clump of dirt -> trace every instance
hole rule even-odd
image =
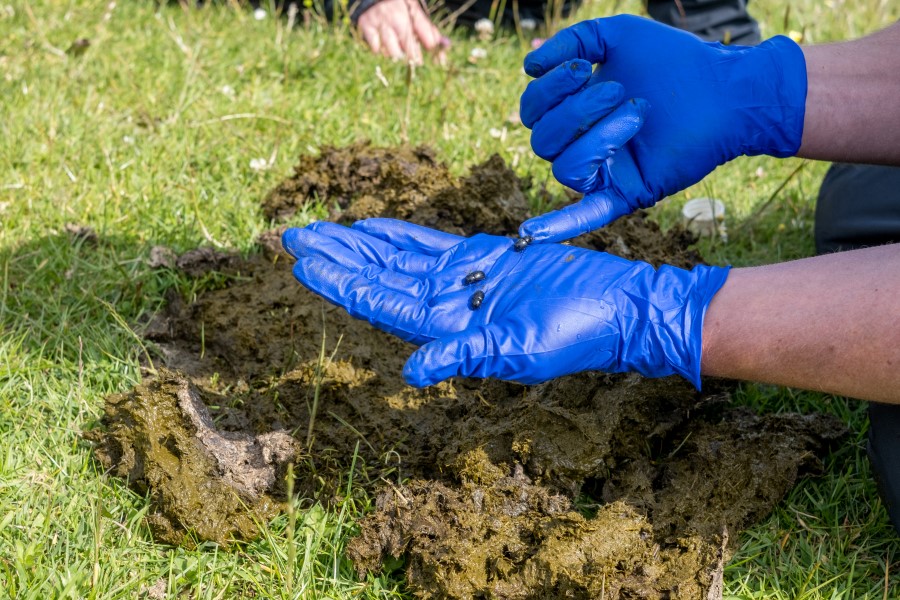
[[[96,246],[99,241],[99,237],[95,229],[89,226],[75,223],[66,223],[63,230],[71,237],[73,241],[80,241],[89,246]]]
[[[678,377],[651,381],[635,375],[577,374],[531,388],[493,380],[456,379],[422,390],[406,386],[400,375],[412,346],[361,322],[303,289],[291,276],[291,260],[280,251],[277,232],[260,239],[261,252],[245,258],[229,255],[165,261],[196,276],[211,268],[224,272],[222,287],[202,293],[189,305],[176,296],[145,329],[149,344],[169,369],[177,369],[107,402],[106,433],[97,433],[99,459],[150,493],[155,506],[173,506],[161,539],[176,542],[189,530],[200,539],[222,539],[203,524],[210,506],[180,505],[158,489],[162,476],[134,476],[129,446],[160,447],[166,465],[219,490],[229,477],[204,453],[198,467],[180,465],[186,453],[167,450],[168,428],[195,445],[193,418],[171,407],[185,388],[207,404],[219,436],[247,441],[285,431],[295,432],[296,490],[326,502],[338,501],[349,472],[355,489],[377,496],[376,511],[359,523],[360,535],[348,548],[361,573],[377,570],[388,556],[405,557],[409,587],[421,598],[579,598],[614,597],[684,598],[721,597],[721,569],[731,549],[725,540],[764,515],[800,477],[821,467],[818,457],[844,432],[839,422],[821,415],[758,416],[729,406],[729,383],[707,380],[702,395]],[[269,194],[265,206],[270,215],[283,215],[314,196],[333,199],[340,220],[392,215],[462,234],[482,232],[511,236],[527,214],[524,183],[496,157],[457,180],[426,149],[380,149],[359,145],[302,159],[294,177]],[[687,232],[663,232],[644,215],[636,215],[574,242],[631,258],[690,267],[699,261]],[[168,415],[157,424],[142,413]],[[277,473],[281,462],[264,460]],[[277,497],[270,488],[261,497]]]
[[[156,378],[126,394],[107,397],[103,432],[93,431],[87,436],[96,442],[95,456],[107,471],[126,480],[142,493],[150,492],[153,509],[147,520],[156,538],[167,543],[192,545],[194,535],[201,540],[211,540],[226,545],[234,539],[253,539],[258,533],[258,527],[279,512],[280,504],[272,495],[283,495],[286,464],[297,460],[300,445],[287,432],[275,431],[256,436],[218,431],[214,425],[207,404],[209,396],[180,376],[163,369]]]

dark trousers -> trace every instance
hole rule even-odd
[[[688,31],[708,41],[717,41],[734,44],[751,45],[760,42],[759,24],[747,13],[747,0],[647,0],[647,11],[653,19],[671,26]],[[508,25],[513,25],[517,10],[519,19],[529,19],[541,24],[547,15],[566,16],[580,4],[580,0],[519,0],[515,3],[511,0],[444,0],[440,6],[449,13],[457,13],[457,23],[470,24],[482,18],[490,18],[492,9],[502,12],[501,22]]]
[[[821,254],[900,242],[900,167],[833,164],[824,178],[818,198],[815,222],[815,238],[817,253]],[[868,434],[867,451],[881,495],[895,529],[900,533],[900,405],[870,403],[868,411],[870,424]]]
[[[678,3],[673,0],[647,0],[647,11],[654,20],[688,31],[707,41],[719,41],[727,44],[754,45],[760,42],[760,32],[758,24],[747,12],[747,0],[682,0]]]

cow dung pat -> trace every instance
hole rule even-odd
[[[146,518],[155,538],[166,543],[191,545],[192,536],[226,545],[232,541],[254,539],[260,527],[279,512],[287,464],[296,460],[300,451],[299,443],[285,432],[275,431],[259,435],[218,431],[203,398],[204,392],[175,373],[162,369],[157,378],[135,387],[131,392],[108,397],[102,423],[106,431],[94,430],[87,435],[96,442],[95,455],[104,468],[113,475],[124,478],[140,492],[150,492],[154,510]]]

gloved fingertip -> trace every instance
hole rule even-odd
[[[582,59],[574,59],[563,63],[566,69],[568,70],[572,77],[586,82],[593,75],[593,66],[589,61]]]
[[[520,229],[524,230],[534,238],[534,242],[548,243],[561,242],[603,227],[621,216],[630,212],[628,208],[606,194],[588,195],[580,201],[561,209],[550,212],[525,222]]]
[[[345,226],[329,221],[315,221],[304,227],[305,230],[324,235],[328,235],[329,232],[339,231],[345,229]]]
[[[580,163],[574,163],[564,160],[555,160],[551,166],[551,170],[555,178],[562,184],[574,190],[583,194],[587,194],[596,189],[601,181],[601,176],[599,172],[600,164],[606,157]]]
[[[550,233],[544,223],[543,217],[536,217],[526,221],[520,226],[518,231],[520,238],[528,237],[532,237],[532,243],[545,243],[549,241]]]
[[[643,127],[646,114],[649,109],[649,104],[646,100],[639,98],[630,98],[622,103],[604,122],[598,123],[598,127],[594,128],[591,133],[600,136],[600,139],[606,140],[615,147],[621,147]]]
[[[423,388],[438,383],[441,379],[435,380],[424,368],[425,359],[421,350],[413,353],[404,366],[402,373],[403,379],[410,385],[419,388]]]
[[[528,53],[524,60],[524,69],[526,74],[535,78],[539,77],[545,74],[548,69],[545,68],[542,58],[539,54],[540,49]]]
[[[639,114],[643,119],[651,108],[650,102],[642,98],[632,98],[629,100],[637,109]]]
[[[419,374],[413,373],[408,373],[404,370],[403,374],[403,378],[406,383],[411,386],[418,388],[423,388],[427,387],[432,384],[420,378]]]
[[[304,281],[305,266],[299,256],[297,261],[292,268],[292,272],[295,278],[303,284]]]
[[[614,81],[603,81],[585,88],[590,92],[590,103],[598,111],[605,111],[618,106],[624,102],[626,98],[626,93],[625,88],[621,83]]]
[[[389,219],[376,217],[367,219],[360,220],[353,223],[350,228],[356,231],[381,239],[385,238],[385,231],[389,228],[391,220]]]
[[[302,285],[313,292],[318,292],[316,284],[319,282],[319,277],[322,273],[321,262],[314,259],[298,256],[292,270],[293,277]]]
[[[282,246],[286,252],[288,252],[292,257],[297,258],[298,256],[298,236],[301,230],[298,228],[288,228],[282,235]]]
[[[524,60],[524,70],[529,76],[536,77],[541,77],[559,66],[565,65],[565,68],[571,76],[582,79],[586,82],[590,77],[592,73],[592,65],[589,61],[578,58],[566,61],[561,59],[553,60],[553,55],[548,51],[548,47],[542,47],[527,54]]]

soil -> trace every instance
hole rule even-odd
[[[144,330],[161,368],[129,393],[108,398],[103,430],[90,433],[103,466],[150,494],[157,538],[170,543],[208,539],[222,543],[253,538],[256,528],[221,523],[257,523],[273,514],[282,495],[284,464],[292,460],[300,495],[340,503],[350,472],[355,490],[376,496],[376,509],[359,523],[360,534],[347,549],[361,576],[401,558],[411,593],[422,598],[720,598],[722,570],[739,532],[766,515],[800,477],[821,469],[821,456],[846,433],[839,421],[823,415],[759,415],[730,405],[729,382],[705,381],[702,395],[680,378],[648,380],[635,375],[584,373],[529,387],[492,380],[455,379],[420,391],[403,384],[400,370],[414,347],[354,319],[300,287],[291,275],[291,260],[281,252],[277,230],[260,238],[260,252],[244,258],[206,249],[156,262],[197,276],[213,268],[224,275],[222,287],[202,293],[190,304],[175,296]],[[527,214],[527,194],[534,192],[496,156],[456,179],[427,147],[382,149],[362,144],[302,158],[294,174],[265,198],[264,212],[281,219],[313,197],[327,202],[339,222],[374,216],[392,216],[466,235],[481,231],[511,236]],[[663,232],[641,213],[574,242],[631,258],[689,267],[700,262],[688,232]],[[234,497],[250,509],[239,516]]]

